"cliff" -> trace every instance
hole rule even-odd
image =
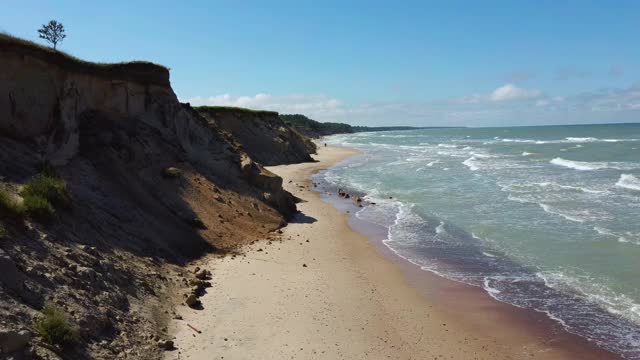
[[[0,333],[25,330],[36,338],[35,320],[42,317],[43,305],[50,304],[60,307],[79,330],[77,346],[65,348],[47,346],[40,340],[31,342],[29,353],[48,358],[117,358],[159,359],[156,341],[169,335],[162,329],[171,309],[171,295],[190,285],[180,276],[182,266],[210,251],[220,251],[267,236],[295,212],[295,197],[282,189],[282,179],[266,170],[215,122],[208,121],[188,105],[179,103],[169,83],[169,71],[164,67],[144,62],[116,64],[92,64],[3,34],[0,39],[0,239]],[[67,192],[63,206],[55,204],[55,213],[49,221],[38,221],[39,212],[16,210],[32,206],[24,190],[38,173],[61,178],[55,182]],[[53,208],[42,201],[40,211]]]
[[[264,165],[277,165],[312,161],[310,154],[317,151],[314,143],[287,125],[279,116],[278,112],[252,110],[240,108],[204,106],[196,108],[199,113],[215,126],[230,133],[233,137],[252,158]]]
[[[300,133],[310,138],[318,138],[325,136],[336,134],[351,133],[355,132],[351,126],[351,125],[340,123],[324,123],[316,121],[300,114],[289,115],[285,114],[279,116],[288,125]]]
[[[422,129],[445,128],[448,127],[422,127],[400,126],[383,126],[379,127],[359,126],[354,126],[342,123],[324,122],[319,122],[300,114],[284,114],[279,116],[285,123],[303,135],[312,138],[319,138],[323,136],[338,134],[344,134],[360,132],[372,132],[389,131],[412,130]]]

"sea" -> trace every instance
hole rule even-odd
[[[396,254],[428,271],[448,279],[479,287],[498,301],[541,312],[560,323],[564,328],[628,359],[640,359],[640,124],[474,128],[448,128],[333,135],[322,140],[330,144],[355,148],[363,153],[317,174],[314,179],[328,188],[362,194],[365,200],[376,204],[359,208],[353,217],[387,228],[387,236],[383,243]]]

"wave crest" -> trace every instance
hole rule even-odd
[[[591,162],[570,160],[559,157],[556,157],[550,161],[550,163],[556,165],[582,171],[587,171],[607,169],[626,170],[637,169],[639,165],[626,163],[618,162]]]
[[[640,191],[640,179],[639,179],[633,175],[629,174],[622,174],[619,179],[616,183],[616,186],[631,190]]]

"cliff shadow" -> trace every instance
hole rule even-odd
[[[312,224],[318,221],[317,220],[317,219],[313,217],[307,215],[302,212],[297,212],[297,213],[293,215],[291,219],[289,221],[290,223],[301,224]]]

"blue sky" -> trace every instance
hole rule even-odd
[[[56,1],[6,0],[0,15],[0,31],[37,41],[36,29],[52,18],[65,23],[68,36],[59,48],[87,60],[106,62],[140,59],[170,66],[173,89],[181,100],[197,104],[233,105],[305,114],[320,121],[340,121],[355,124],[463,125],[478,126],[640,121],[640,1],[403,1],[131,1]]]

